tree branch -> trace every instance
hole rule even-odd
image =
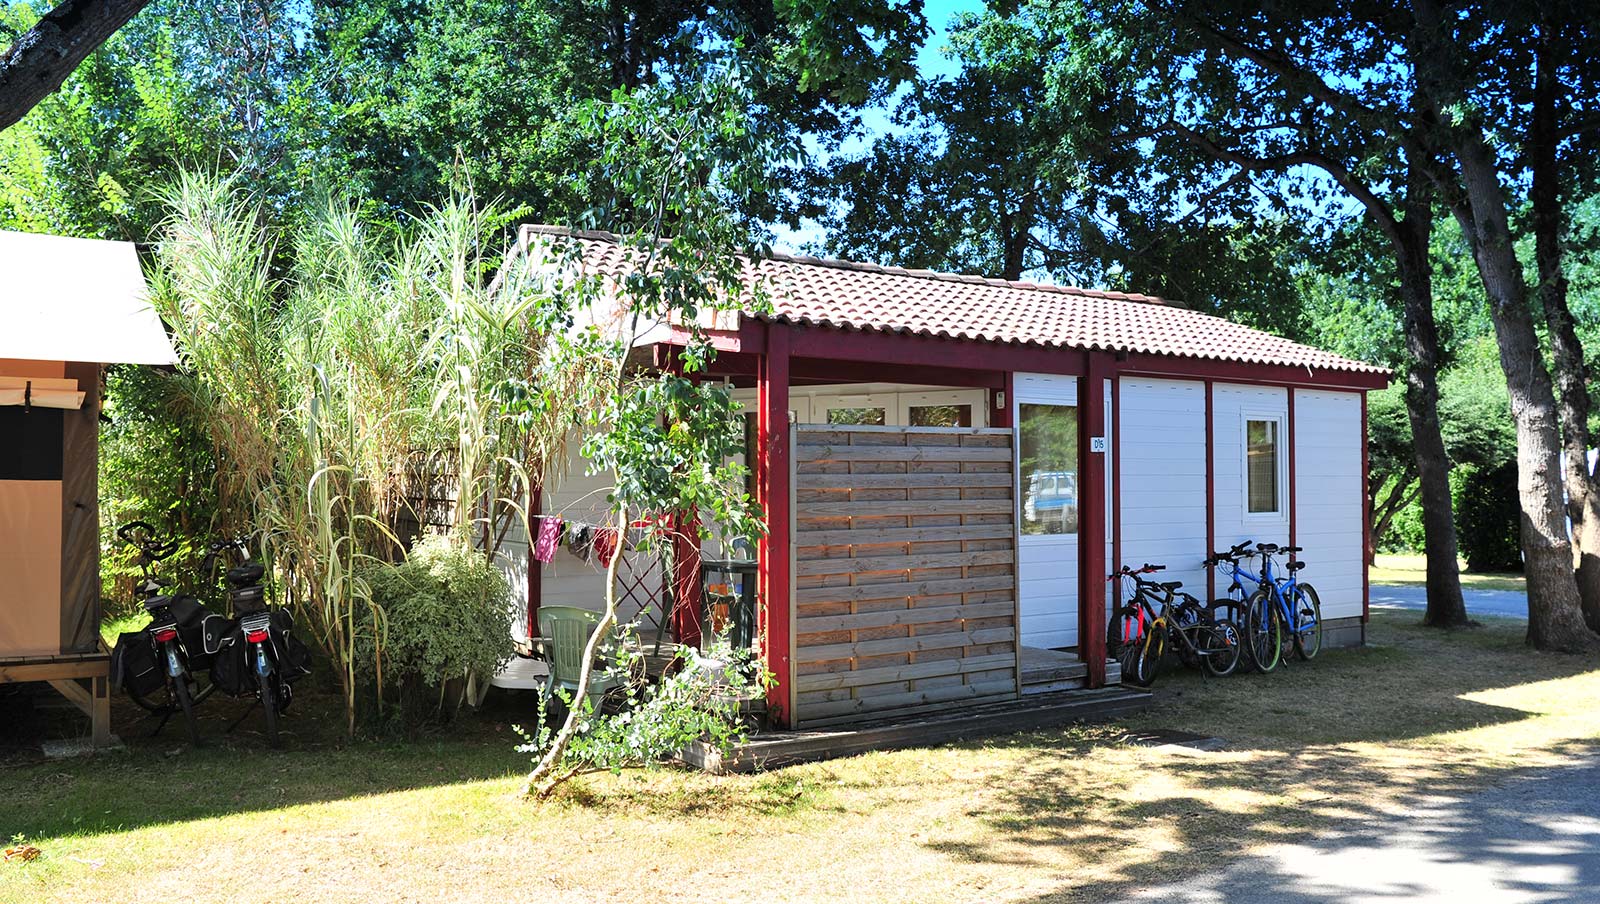
[[[1251,172],[1280,172],[1299,165],[1310,165],[1324,170],[1349,194],[1364,205],[1369,213],[1392,238],[1400,227],[1389,204],[1369,186],[1360,180],[1342,163],[1319,151],[1307,148],[1268,157],[1258,157],[1224,147],[1209,137],[1188,126],[1175,121],[1169,121],[1164,128],[1183,138],[1214,159],[1233,164]]]
[[[0,130],[10,127],[41,101],[57,89],[85,58],[151,1],[147,0],[64,0],[19,37],[0,59]]]

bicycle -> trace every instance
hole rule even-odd
[[[213,681],[202,682],[233,624],[230,620],[207,609],[193,595],[165,593],[172,581],[156,575],[155,564],[170,557],[178,548],[177,541],[157,542],[155,528],[145,522],[133,521],[116,530],[117,537],[140,551],[142,605],[151,618],[147,627],[120,635],[110,658],[113,683],[121,687],[137,705],[159,719],[153,734],[159,733],[173,716],[182,712],[191,744],[201,743],[194,709],[217,689]],[[159,691],[165,691],[163,699],[151,699]]]
[[[1255,541],[1247,540],[1233,546],[1226,552],[1214,552],[1202,564],[1231,579],[1224,596],[1213,601],[1213,608],[1228,608],[1243,635],[1243,655],[1249,667],[1264,674],[1273,671],[1281,661],[1284,625],[1259,589],[1261,578],[1242,566],[1242,561],[1261,554],[1251,548]],[[1248,582],[1253,588],[1249,594],[1245,593],[1244,582]]]
[[[1130,580],[1135,588],[1132,597],[1119,609],[1124,637],[1119,650],[1123,679],[1138,686],[1149,686],[1154,683],[1170,647],[1187,666],[1201,668],[1208,674],[1219,677],[1232,673],[1240,660],[1240,637],[1238,627],[1228,618],[1218,618],[1215,608],[1202,606],[1198,599],[1181,591],[1182,582],[1157,582],[1146,579],[1142,575],[1164,570],[1165,566],[1146,564],[1136,571],[1125,566],[1106,580]],[[1131,625],[1135,633],[1133,638],[1126,637]]]
[[[1307,563],[1294,557],[1304,549],[1297,546],[1278,547],[1274,544],[1257,544],[1263,560],[1255,596],[1270,605],[1273,615],[1281,624],[1281,630],[1293,644],[1296,655],[1303,661],[1310,661],[1320,652],[1323,632],[1320,599],[1312,585],[1300,582],[1298,576]],[[1273,555],[1285,554],[1290,557],[1285,566],[1289,576],[1283,577],[1275,573]]]

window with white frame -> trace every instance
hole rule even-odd
[[[1246,414],[1244,426],[1244,457],[1246,508],[1247,514],[1277,514],[1281,512],[1282,436],[1282,418],[1269,416]]]

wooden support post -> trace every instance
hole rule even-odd
[[[109,746],[113,741],[110,726],[110,697],[109,678],[105,676],[96,676],[91,679],[92,709],[91,714],[92,742],[95,747]]]
[[[768,529],[759,544],[759,604],[761,608],[762,654],[765,666],[776,677],[768,693],[768,720],[784,728],[792,724],[792,644],[791,518],[789,396],[790,334],[786,324],[768,324],[766,351],[761,360],[758,377],[758,444],[757,457],[759,498]]]
[[[1361,476],[1363,521],[1362,534],[1362,567],[1363,589],[1362,625],[1366,624],[1370,617],[1370,567],[1374,560],[1374,539],[1372,535],[1372,520],[1369,452],[1368,393],[1361,392]]]
[[[1106,577],[1108,572],[1106,560],[1106,495],[1107,453],[1093,450],[1093,438],[1107,438],[1107,423],[1105,415],[1105,381],[1113,372],[1109,353],[1089,352],[1086,378],[1082,381],[1079,409],[1083,416],[1082,477],[1079,484],[1081,572],[1079,656],[1087,666],[1086,687],[1104,687],[1106,680]]]
[[[702,605],[701,566],[701,551],[699,533],[699,519],[696,512],[676,513],[672,523],[673,572],[672,581],[673,631],[678,642],[699,648],[703,629],[701,621]]]
[[[1214,399],[1214,383],[1210,380],[1204,380],[1205,489],[1206,535],[1205,557],[1209,557],[1216,549],[1215,523],[1216,519],[1215,480]],[[1217,567],[1207,569],[1207,603],[1217,598],[1215,578]]]

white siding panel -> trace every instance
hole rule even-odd
[[[1206,556],[1205,429],[1204,383],[1196,381],[1161,380],[1128,377],[1121,380],[1119,425],[1122,436],[1120,458],[1121,562],[1136,567],[1146,562],[1168,566],[1162,580],[1179,580],[1198,597],[1205,597],[1205,572],[1200,562]]]
[[[569,443],[565,475],[543,493],[541,509],[542,514],[559,514],[568,519],[593,523],[608,522],[608,506],[605,496],[612,483],[608,475],[587,475],[589,463],[581,454],[581,440],[574,436]],[[542,566],[541,581],[541,605],[575,606],[598,611],[604,609],[605,575],[597,558],[586,562],[563,547],[551,562]]]
[[[1364,531],[1361,463],[1362,445],[1360,393],[1297,389],[1295,394],[1296,539],[1309,566],[1300,575],[1316,587],[1322,602],[1324,618],[1341,618],[1362,615]]]
[[[1287,544],[1289,523],[1287,505],[1276,515],[1246,515],[1244,508],[1244,421],[1246,413],[1287,418],[1288,392],[1283,388],[1218,383],[1213,386],[1214,484],[1216,546],[1222,548],[1247,540]],[[1285,445],[1280,453],[1286,458],[1288,449]]]

